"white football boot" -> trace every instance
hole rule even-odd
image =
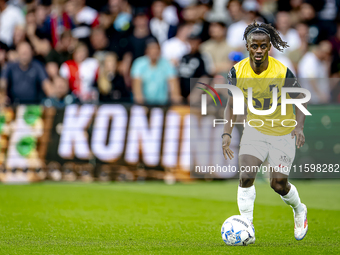
[[[294,221],[295,225],[294,230],[294,234],[297,241],[301,240],[306,236],[308,228],[307,213],[307,208],[305,204],[302,204],[304,208],[304,210],[302,213],[296,214],[294,212]]]

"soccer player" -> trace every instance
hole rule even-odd
[[[295,106],[296,118],[291,104],[287,105],[285,117],[281,115],[281,87],[300,87],[293,73],[281,63],[267,54],[272,46],[281,51],[289,46],[280,37],[278,32],[269,24],[257,24],[255,21],[245,29],[244,36],[249,57],[241,61],[232,67],[228,75],[229,82],[241,89],[247,103],[248,93],[248,88],[252,87],[252,100],[254,108],[258,110],[269,110],[273,101],[273,88],[277,88],[277,109],[270,115],[254,115],[248,108],[247,121],[253,120],[251,126],[246,123],[240,144],[239,159],[240,172],[237,199],[240,214],[253,222],[254,201],[256,196],[254,182],[258,168],[266,161],[271,165],[270,178],[270,184],[274,191],[279,194],[284,202],[293,208],[295,225],[294,232],[296,240],[301,240],[305,237],[308,228],[307,217],[307,208],[300,200],[296,187],[287,180],[290,168],[295,156],[295,145],[299,148],[304,145],[305,139],[303,131],[305,116],[299,108]],[[225,159],[234,158],[233,151],[229,148],[233,126],[229,124],[231,119],[235,124],[236,117],[233,113],[233,96],[229,89],[229,99],[225,110],[224,117],[228,122],[224,127],[222,146]],[[288,93],[287,98],[305,98],[303,93]],[[280,124],[284,119],[284,126]],[[294,123],[289,124],[289,119]],[[307,107],[304,102],[303,107]],[[255,242],[255,237],[251,242]],[[262,120],[264,124],[261,126]]]

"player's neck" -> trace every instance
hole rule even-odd
[[[255,63],[254,61],[250,61],[250,65],[254,72],[258,75],[259,75],[266,70],[267,70],[269,63],[268,57],[267,59],[266,57],[265,61],[259,64]]]

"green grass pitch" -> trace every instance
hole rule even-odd
[[[132,183],[91,184],[71,183],[45,183],[29,185],[12,186],[0,185],[0,254],[165,254],[320,254],[340,254],[340,181],[291,181],[296,185],[302,200],[308,208],[309,232],[303,241],[295,241],[293,231],[293,214],[291,208],[284,204],[280,197],[271,190],[268,183],[256,182],[257,197],[255,202],[254,223],[256,234],[256,244],[245,247],[229,247],[223,243],[220,233],[221,223],[231,215],[239,214],[236,201],[237,181],[209,182],[200,182],[168,186],[160,182]]]

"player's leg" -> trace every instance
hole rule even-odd
[[[289,183],[288,178],[290,168],[295,156],[295,139],[291,139],[290,135],[278,138],[274,138],[278,140],[272,142],[272,147],[269,153],[268,162],[269,160],[270,165],[275,168],[271,170],[270,177],[270,184],[274,191],[279,194],[284,202],[292,207],[294,214],[294,221],[295,225],[294,232],[295,238],[298,240],[302,240],[305,236],[307,232],[308,228],[307,215],[307,209],[305,205],[301,201],[298,192],[296,188],[293,184]]]
[[[307,209],[305,205],[301,201],[297,190],[295,186],[288,182],[288,176],[284,174],[276,172],[272,172],[271,175],[271,179],[270,183],[275,192],[281,195],[282,200],[288,205],[292,207],[294,214],[294,221],[295,225],[294,232],[295,238],[298,240],[302,240],[305,236],[307,232],[308,228],[307,213]]]
[[[255,189],[254,182],[257,172],[258,167],[262,164],[262,161],[256,157],[251,155],[244,154],[239,156],[239,163],[240,169],[239,184],[237,196],[237,200],[239,209],[241,215],[248,218],[253,223],[253,217],[254,203],[256,195]]]
[[[295,213],[299,213],[303,212],[303,208],[299,195],[295,186],[288,181],[288,175],[273,171],[271,174],[270,184],[272,189],[281,196],[281,197],[284,202],[292,207]]]
[[[239,177],[239,183],[237,199],[239,210],[241,215],[247,217],[253,223],[253,217],[254,203],[256,195],[255,188],[253,184],[257,173],[258,168],[267,157],[268,155],[268,146],[266,142],[263,134],[258,131],[254,128],[246,125],[244,130],[240,144],[239,159],[240,174]]]

